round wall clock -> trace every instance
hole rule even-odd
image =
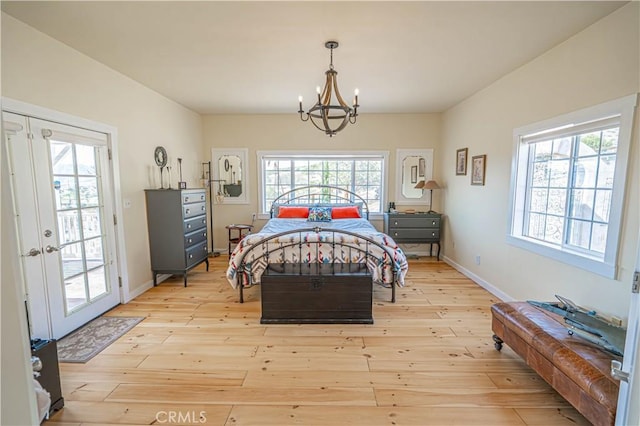
[[[167,162],[167,154],[165,148],[161,146],[159,146],[155,148],[154,156],[157,166],[161,167],[161,168],[166,166]]]

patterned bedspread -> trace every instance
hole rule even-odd
[[[388,286],[392,285],[394,268],[398,271],[395,278],[398,285],[404,285],[404,278],[408,269],[408,265],[405,255],[391,237],[378,231],[365,219],[342,219],[329,222],[309,222],[305,219],[271,219],[259,233],[247,235],[235,248],[231,255],[226,277],[234,289],[238,284],[238,268],[240,261],[244,259],[245,268],[242,281],[245,287],[259,283],[260,278],[268,263],[362,263],[366,261],[374,282]],[[319,227],[318,233],[314,230],[302,232],[296,230]],[[266,241],[264,240],[284,232],[291,232]],[[358,236],[346,234],[339,231],[357,232]],[[366,240],[374,240],[379,246]]]

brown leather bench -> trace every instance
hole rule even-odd
[[[504,342],[524,359],[529,366],[534,370],[587,419],[595,425],[613,425],[615,420],[619,383],[610,376],[611,360],[621,360],[622,358],[606,351],[578,336],[569,335],[565,324],[561,316],[533,306],[525,302],[496,303],[491,307],[492,315],[492,327],[496,349],[500,350]]]

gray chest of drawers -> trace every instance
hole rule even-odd
[[[413,214],[399,213],[384,213],[384,233],[390,236],[398,243],[425,243],[430,244],[430,254],[434,244],[437,244],[438,248],[436,259],[439,259],[440,251],[440,246],[442,215],[438,213],[417,213]]]
[[[184,285],[187,286],[187,271],[206,261],[207,271],[209,267],[207,241],[207,226],[206,195],[204,189],[187,189],[183,190],[159,189],[157,190],[145,190],[151,261],[151,266],[154,286],[157,285],[157,274],[166,273],[184,276]]]

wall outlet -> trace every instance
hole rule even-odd
[[[480,265],[481,263],[481,257],[480,255],[476,255],[475,260],[476,265]]]

